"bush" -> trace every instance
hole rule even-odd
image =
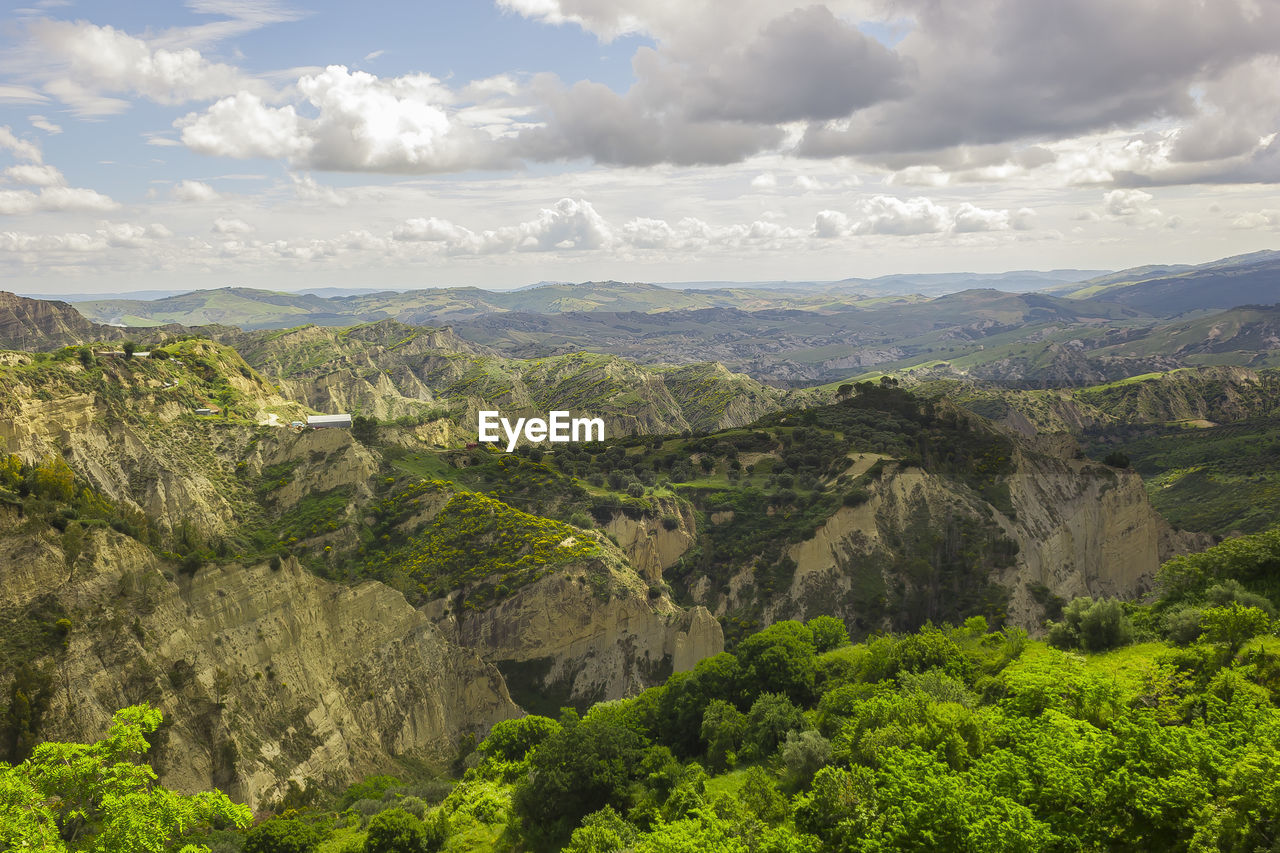
[[[849,643],[850,639],[847,629],[843,621],[834,617],[825,615],[815,617],[807,622],[806,626],[811,630],[816,651],[821,654]]]
[[[243,849],[244,853],[312,853],[323,839],[321,832],[314,827],[294,818],[274,818],[258,825],[247,833]]]
[[[1206,640],[1225,646],[1234,655],[1249,639],[1270,632],[1271,620],[1263,610],[1255,607],[1245,607],[1234,601],[1230,606],[1209,608],[1203,611],[1201,621],[1204,631],[1203,635]]]
[[[1237,580],[1231,579],[1208,588],[1205,593],[1205,599],[1209,604],[1219,607],[1224,607],[1236,602],[1245,607],[1252,607],[1261,610],[1273,619],[1276,615],[1276,610],[1270,599],[1262,595],[1246,590]]]
[[[831,762],[832,754],[832,744],[814,729],[799,732],[793,730],[787,734],[782,750],[782,761],[787,770],[788,782],[796,789],[807,787],[819,769]]]
[[[433,853],[441,848],[447,836],[447,827],[442,813],[437,813],[435,817],[425,822],[400,808],[391,808],[375,816],[371,822],[363,849],[364,853]]]
[[[786,739],[789,733],[806,727],[803,712],[783,694],[765,693],[760,696],[752,706],[747,716],[747,723],[744,739],[744,752],[757,759],[769,758]]]
[[[343,810],[362,800],[370,800],[379,801],[389,789],[403,785],[402,781],[396,777],[388,775],[375,775],[366,778],[349,786],[339,800],[338,810]]]
[[[529,750],[561,730],[560,723],[544,716],[530,715],[522,718],[501,721],[494,725],[488,736],[476,749],[483,757],[509,761],[518,761],[526,757]]]
[[[1063,622],[1052,624],[1048,637],[1050,644],[1060,648],[1081,648],[1087,651],[1096,652],[1120,647],[1132,641],[1133,627],[1120,602],[1114,599],[1103,599],[1096,601],[1088,597],[1080,597],[1071,601],[1063,611]]]
[[[1171,642],[1180,645],[1187,645],[1198,639],[1203,632],[1201,621],[1203,611],[1201,607],[1195,606],[1183,606],[1166,613],[1163,620],[1164,633]]]
[[[810,701],[815,681],[815,648],[813,631],[797,622],[788,620],[776,623],[744,640],[738,648],[738,658],[741,665],[745,700],[749,701],[765,690],[783,691],[794,703],[804,705]]]
[[[746,727],[746,716],[726,701],[714,699],[708,705],[704,714],[700,731],[702,740],[706,745],[706,754],[708,765],[713,772],[718,772],[731,767],[736,763],[736,754],[740,750]]]

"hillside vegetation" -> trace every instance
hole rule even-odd
[[[850,643],[841,623],[830,618],[780,622],[634,698],[499,724],[470,756],[458,781],[373,777],[342,792],[312,791],[289,802],[293,810],[259,824],[245,840],[277,833],[310,840],[308,850],[370,849],[388,823],[421,835],[425,849],[452,851],[897,851],[1270,850],[1280,813],[1275,765],[1280,759],[1280,647],[1274,634],[1274,575],[1279,530],[1171,561],[1161,571],[1161,594],[1147,607],[1084,599],[1071,602],[1045,643],[1014,629],[992,632],[982,618]],[[206,835],[210,842],[236,844],[236,832]]]

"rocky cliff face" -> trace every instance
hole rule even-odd
[[[1207,536],[1175,532],[1151,506],[1138,474],[1077,458],[1073,441],[1020,444],[1013,472],[1006,480],[1009,501],[1000,508],[955,481],[869,454],[861,454],[851,471],[856,475],[878,460],[884,470],[863,504],[840,507],[810,538],[787,549],[796,568],[784,592],[763,602],[762,623],[821,614],[836,614],[861,631],[884,630],[938,618],[955,600],[969,597],[969,605],[1001,609],[1010,623],[1036,631],[1045,616],[1032,591],[1036,589],[1067,599],[1081,595],[1133,598],[1148,592],[1160,563],[1173,555],[1207,547]],[[730,580],[727,593],[695,583],[693,596],[723,617],[748,605],[758,594],[754,574],[746,569]]]
[[[80,314],[68,302],[25,298],[0,290],[0,349],[24,350],[33,352],[53,350],[63,346],[98,341],[118,340],[125,337],[124,330],[91,322]]]
[[[656,513],[638,518],[633,518],[624,513],[615,514],[602,529],[614,537],[630,563],[648,583],[661,583],[663,571],[673,566],[694,543],[697,529],[696,519],[688,505],[669,498],[656,500]]]
[[[14,512],[0,507],[0,605],[21,608],[53,590],[72,622],[67,647],[50,655],[56,692],[44,736],[86,739],[102,731],[116,708],[145,700],[163,709],[170,723],[157,754],[164,783],[193,791],[216,785],[254,806],[283,792],[287,781],[346,780],[389,766],[401,755],[443,763],[451,759],[465,734],[482,734],[493,722],[519,714],[498,671],[473,652],[451,643],[398,593],[376,582],[344,587],[319,579],[288,559],[275,571],[268,565],[225,565],[174,578],[149,550],[109,530],[93,530],[87,548],[92,560],[82,560],[70,580],[57,540],[24,533]]]
[[[599,564],[560,571],[523,588],[511,596],[481,611],[462,611],[451,598],[436,602],[427,608],[445,635],[496,663],[503,672],[514,697],[528,710],[553,714],[562,704],[585,704],[632,694],[723,650],[723,635],[720,625],[704,607],[686,609],[676,606],[662,590],[643,581],[625,561],[607,555]]]

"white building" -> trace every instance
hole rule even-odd
[[[307,416],[306,421],[306,426],[313,429],[330,428],[350,428],[352,424],[352,416],[349,414],[336,414],[334,415],[321,415]]]

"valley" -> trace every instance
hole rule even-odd
[[[124,329],[94,323],[70,305],[7,297],[0,369],[0,565],[4,572],[0,674],[9,698],[0,739],[7,761],[23,760],[37,741],[91,741],[121,708],[145,704],[165,714],[147,758],[162,784],[186,793],[216,788],[261,814],[319,808],[362,779],[437,780],[453,849],[549,849],[568,840],[586,811],[555,815],[534,803],[525,766],[551,749],[516,751],[497,737],[573,738],[614,713],[657,714],[626,725],[668,756],[667,774],[696,757],[718,776],[698,785],[759,786],[761,759],[801,735],[828,750],[849,710],[899,688],[977,709],[992,695],[1022,697],[1082,608],[1114,606],[1147,644],[1180,643],[1170,568],[1271,529],[1280,510],[1272,308],[1203,306],[1182,317],[1157,316],[1143,299],[1102,300],[1141,281],[1046,293],[975,290],[937,296],[865,296],[840,288],[670,290],[619,284],[539,287],[494,300],[478,292],[281,299],[237,290],[236,310],[275,311],[241,328],[209,307],[224,295],[158,299],[152,325]],[[518,419],[554,410],[602,420],[607,441],[479,444],[480,411]],[[761,702],[798,717],[777,735],[729,734],[730,754],[709,720],[756,714]],[[955,647],[955,671],[941,663],[868,664],[875,655],[914,655],[913,642]],[[828,831],[804,816],[813,791],[780,826],[757,814],[734,832]],[[302,428],[315,413],[350,413],[350,429]],[[334,839],[363,837],[368,820],[345,818],[329,830]],[[498,804],[483,817],[457,799],[482,790]],[[793,655],[808,655],[809,681],[789,688]],[[1232,569],[1243,590],[1271,588]],[[1133,673],[1132,697],[1157,688]],[[122,305],[79,306],[102,319]],[[351,312],[318,315],[346,299]]]

